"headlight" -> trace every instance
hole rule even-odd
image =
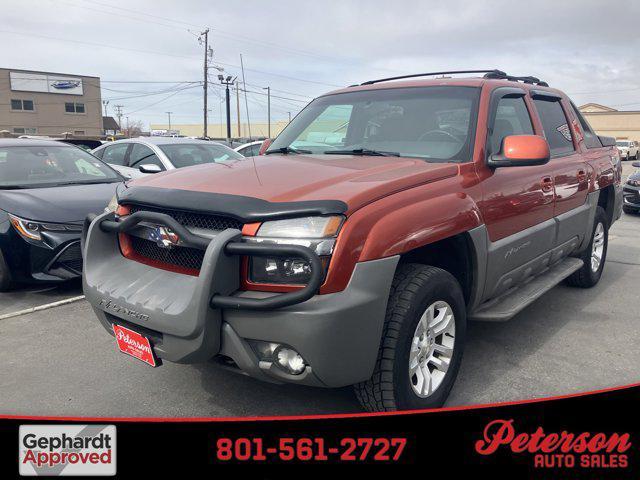
[[[23,219],[10,214],[9,217],[11,223],[16,230],[23,238],[32,240],[41,241],[40,229],[40,225],[38,223]]]
[[[337,235],[344,221],[344,216],[328,216],[324,217],[306,217],[266,222],[261,225],[255,237],[245,237],[245,241],[280,244],[297,245],[308,247],[320,256],[326,272],[335,243]],[[301,285],[308,283],[311,275],[311,266],[301,258],[277,258],[251,257],[249,269],[249,280],[255,283]]]
[[[117,210],[118,206],[118,202],[117,195],[114,195],[105,209],[105,213],[109,213],[114,212]]]
[[[13,226],[20,235],[27,240],[37,241],[38,242],[42,241],[41,232],[82,232],[82,225],[78,224],[46,223],[23,219],[14,215],[9,214],[10,221]]]

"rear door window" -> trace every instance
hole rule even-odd
[[[584,143],[587,148],[598,148],[602,147],[602,144],[597,136],[589,124],[575,105],[571,103],[574,113],[579,121],[583,131],[584,135]]]
[[[534,103],[542,124],[545,136],[549,144],[551,156],[559,156],[569,154],[575,151],[573,143],[572,133],[566,116],[559,100],[555,98],[548,98],[534,98]]]
[[[499,100],[493,127],[490,138],[491,153],[499,153],[502,147],[502,143],[505,137],[511,135],[530,135],[534,133],[529,113],[524,99],[521,95],[517,97],[504,97]]]
[[[111,145],[105,148],[102,158],[103,161],[109,164],[123,166],[125,166],[126,162],[126,155],[130,145],[129,143],[122,143],[118,144]]]

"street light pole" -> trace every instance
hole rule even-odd
[[[168,115],[168,127],[169,133],[171,130],[171,114],[174,113],[169,111],[165,113],[169,114]]]
[[[208,43],[208,39],[209,27],[203,32],[201,34],[201,38],[204,37],[204,74],[203,91],[204,95],[203,118],[203,137],[207,138],[208,134],[207,128],[208,118],[208,107],[207,103],[208,99],[207,97],[208,93],[208,61],[210,53]]]
[[[271,111],[270,90],[269,86],[262,88],[267,90],[268,104],[267,102],[268,118],[268,138],[271,138],[271,115],[270,111]]]

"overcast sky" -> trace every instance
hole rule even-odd
[[[148,123],[166,122],[166,111],[172,111],[172,123],[194,123],[202,120],[202,84],[194,83],[202,80],[203,49],[198,43],[197,34],[208,26],[214,55],[212,63],[224,68],[226,73],[240,76],[240,53],[244,60],[250,115],[253,121],[266,120],[266,98],[261,87],[272,87],[272,120],[287,119],[287,112],[294,114],[311,98],[338,87],[374,78],[436,70],[498,68],[514,75],[534,75],[567,92],[577,104],[596,102],[622,109],[640,109],[640,2],[636,1],[484,1],[278,0],[221,1],[217,0],[2,0],[0,26],[2,67],[99,76],[102,80],[103,98],[110,100],[109,114],[113,114],[112,104],[122,104],[125,116]],[[219,123],[222,90],[218,83],[210,89],[210,123]],[[241,117],[246,117],[244,100]]]

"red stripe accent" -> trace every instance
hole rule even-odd
[[[93,421],[98,422],[107,421],[130,422],[171,422],[175,423],[190,422],[239,422],[262,421],[311,420],[354,418],[407,415],[444,412],[474,410],[554,401],[600,394],[640,387],[640,382],[628,385],[608,388],[591,391],[544,398],[503,402],[491,404],[485,404],[434,409],[416,410],[393,412],[335,414],[303,415],[298,416],[232,417],[103,417],[28,416],[10,415],[0,415],[0,420],[43,420],[66,421]]]

